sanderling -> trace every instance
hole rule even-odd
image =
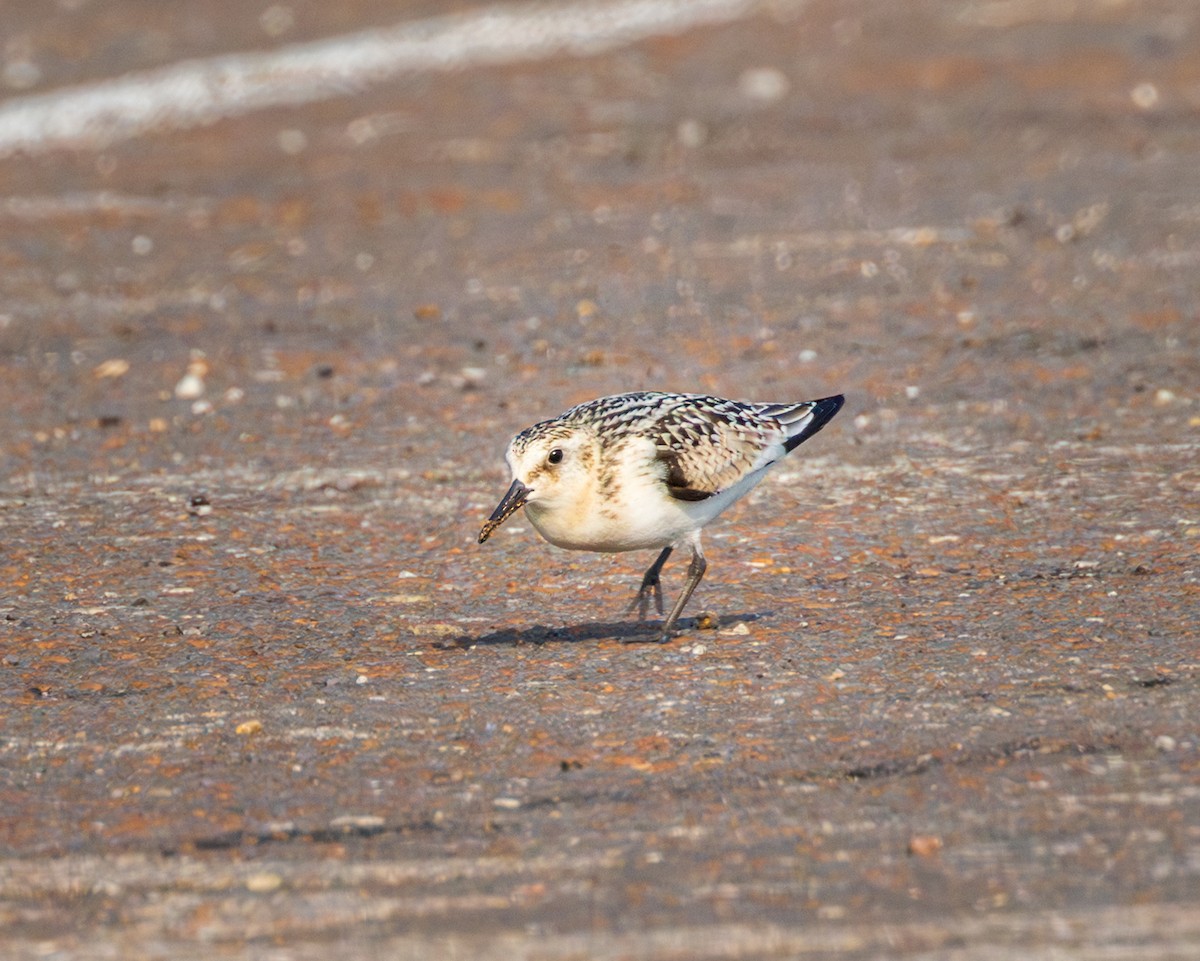
[[[558,417],[535,424],[514,436],[505,455],[513,477],[510,488],[482,528],[478,539],[481,544],[511,515],[523,506],[531,523],[546,540],[559,547],[604,552],[658,548],[662,551],[646,572],[631,608],[644,620],[651,595],[658,613],[663,612],[660,572],[674,549],[687,546],[692,553],[686,584],[662,627],[661,641],[666,642],[707,567],[701,544],[701,529],[756,485],[774,463],[820,430],[843,406],[843,395],[796,403],[745,403],[696,394],[637,392],[605,397],[575,406]]]

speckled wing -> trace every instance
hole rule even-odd
[[[654,426],[658,460],[665,466],[668,492],[681,500],[702,500],[733,487],[745,478],[768,467],[820,430],[841,408],[844,398],[839,395],[814,401],[784,404],[746,404],[706,397],[691,397],[665,411]]]
[[[732,487],[748,475],[768,466],[785,454],[786,429],[776,418],[760,414],[754,406],[711,398],[701,398],[699,403],[692,399],[665,411],[654,425],[653,433],[659,462],[665,467],[665,477],[669,493],[680,500],[703,500]]]

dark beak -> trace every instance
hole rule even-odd
[[[500,503],[483,526],[479,534],[478,541],[482,545],[496,529],[510,516],[523,506],[532,490],[518,480],[514,480],[512,484]]]

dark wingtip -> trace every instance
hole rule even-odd
[[[837,413],[844,404],[844,395],[840,394],[812,401],[812,411],[809,421],[801,432],[789,438],[785,443],[785,449],[789,452],[821,430]]]

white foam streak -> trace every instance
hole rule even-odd
[[[534,60],[561,55],[586,56],[652,37],[737,19],[759,6],[759,0],[617,0],[613,2],[543,3],[496,6],[257,53],[235,54],[184,62],[107,81],[9,100],[0,106],[0,157],[63,148],[94,149],[157,129],[195,127],[264,108],[301,104],[342,96],[405,73],[454,70]]]

